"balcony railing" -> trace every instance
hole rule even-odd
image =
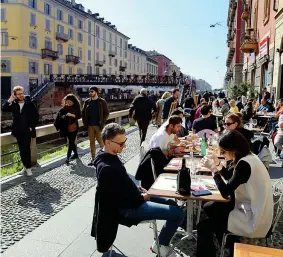
[[[42,59],[48,58],[49,57],[53,59],[54,60],[58,59],[59,57],[59,55],[57,51],[54,51],[50,49],[44,48],[46,49],[42,49],[41,51],[42,55]]]
[[[102,67],[103,66],[105,62],[103,61],[96,61],[95,63],[95,67],[96,66]]]
[[[246,33],[242,35],[241,40],[241,45],[240,50],[244,53],[250,53],[257,52],[258,50],[258,42],[257,31],[255,31],[251,28],[247,28],[249,29],[246,29]]]
[[[61,40],[65,42],[67,42],[69,40],[69,36],[66,34],[61,32],[57,32],[56,35],[56,40]]]
[[[109,56],[114,57],[116,56],[115,52],[111,50],[109,50]]]
[[[70,55],[66,55],[66,63],[68,63],[73,62],[76,66],[76,64],[80,63],[80,58],[78,56]]]
[[[125,72],[126,68],[127,68],[126,65],[120,65],[119,67],[119,71],[124,72]]]

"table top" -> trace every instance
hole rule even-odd
[[[234,257],[282,257],[283,255],[283,250],[271,248],[257,246],[244,244],[238,243],[235,244],[234,253]]]
[[[261,115],[257,117],[262,118],[268,118],[268,119],[273,117],[273,115]]]
[[[176,158],[173,158],[167,165],[164,169],[165,171],[178,172],[178,171],[181,167],[182,163],[182,158],[180,157]],[[211,172],[208,168],[197,166],[196,169],[197,172]]]
[[[162,174],[157,178],[155,182],[148,191],[148,194],[151,196],[163,197],[172,198],[180,200],[195,200],[208,201],[223,202],[227,202],[231,201],[229,199],[225,199],[223,198],[218,190],[213,190],[209,189],[212,193],[212,195],[200,196],[186,195],[182,195],[178,194],[175,190],[176,188],[171,187],[173,188],[171,190],[167,190],[155,189],[155,188],[160,181],[160,179],[165,179],[163,178],[168,177],[168,180],[175,179],[176,182],[177,180],[177,174],[173,173],[166,173]],[[214,181],[212,177],[210,176],[205,176],[199,175],[201,176],[197,176],[198,178],[213,182]]]

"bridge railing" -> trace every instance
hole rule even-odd
[[[36,139],[44,137],[58,133],[55,128],[53,124],[48,125],[36,127],[36,133],[37,137],[32,139],[31,143],[32,163],[34,166],[37,162],[39,157],[51,151],[55,151],[60,148],[66,145],[66,140],[59,138],[54,139],[40,143],[37,144]],[[11,135],[11,131],[7,133],[2,133],[1,136],[1,169],[7,167],[11,166],[20,162],[20,159],[18,155],[18,148],[16,144],[16,140],[14,136]],[[108,120],[115,120],[116,123],[121,124],[123,117],[128,118],[129,110],[123,110],[110,113]],[[85,140],[85,137],[82,137],[84,131],[78,132],[77,142],[79,143]],[[83,127],[82,118],[79,121],[79,127]],[[10,160],[3,163],[2,158],[6,158]],[[6,151],[3,151],[3,147],[6,148]],[[19,158],[14,158],[15,154]],[[2,176],[6,174],[1,173]],[[39,148],[42,150],[38,151],[38,149]],[[13,158],[8,158],[12,156]]]

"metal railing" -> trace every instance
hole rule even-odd
[[[37,137],[33,139],[31,143],[32,161],[33,164],[36,164],[38,157],[42,157],[45,154],[49,152],[53,152],[60,148],[66,146],[66,140],[60,137],[36,144],[36,138],[44,137],[50,135],[54,135],[58,134],[53,124],[48,125],[36,127],[36,133]],[[13,147],[16,143],[15,137],[11,135],[11,132],[6,133],[1,133],[1,147],[11,145],[11,151],[1,151],[1,159],[9,155],[16,154],[18,155],[18,151],[17,147]],[[107,120],[114,120],[121,125],[122,122],[122,117],[128,117],[129,113],[129,110],[121,110],[123,111],[111,112]],[[20,162],[19,155],[17,158],[10,161],[6,163],[1,162],[1,168],[8,167],[6,166],[11,166]],[[81,137],[84,132],[82,131],[78,133],[77,143],[81,143],[81,142],[85,141],[85,137]],[[43,145],[52,144],[57,145],[47,149]],[[83,127],[82,118],[79,121],[79,127]],[[39,147],[43,148],[44,150],[38,152],[37,149]],[[57,142],[60,144],[54,144]],[[63,141],[62,143],[59,141]]]

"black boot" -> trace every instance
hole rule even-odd
[[[79,157],[77,153],[76,153],[69,159],[72,159],[73,160],[78,158]]]

